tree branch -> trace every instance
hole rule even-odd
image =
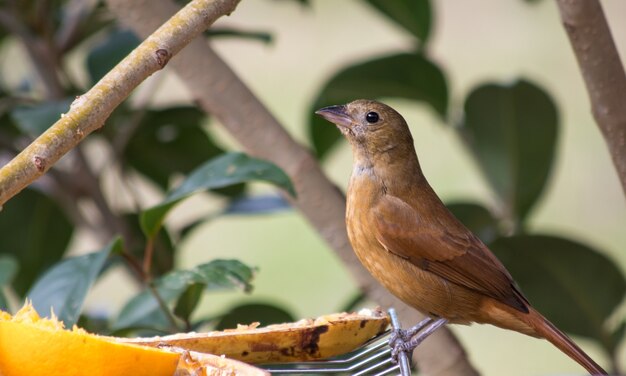
[[[222,15],[231,13],[240,0],[194,0],[160,27],[91,89],[73,102],[68,113],[62,116],[58,121],[17,156],[0,170],[0,206],[44,173],[57,161],[90,133],[101,127],[114,109],[129,95],[132,90],[153,73],[163,68],[172,56],[176,54],[196,36],[200,34]]]
[[[297,200],[292,202],[324,238],[337,253],[351,273],[372,299],[384,306],[395,306],[403,322],[413,324],[421,320],[423,316],[391,295],[363,268],[353,252],[347,237],[344,218],[345,214],[345,198],[339,189],[329,181],[309,151],[295,141],[282,126],[221,58],[212,50],[204,39],[198,37],[172,63],[174,69],[202,108],[218,118],[227,130],[233,135],[249,154],[271,161],[280,167],[291,177],[298,195]],[[429,375],[476,375],[462,347],[447,328],[442,328],[417,349],[416,358],[421,371]],[[120,20],[144,38],[179,8],[170,0],[107,0],[107,4]]]
[[[626,75],[600,3],[596,0],[557,0],[564,27],[568,35],[575,54],[588,91],[594,118],[606,141],[625,194],[626,194],[626,107],[624,103],[626,96]]]

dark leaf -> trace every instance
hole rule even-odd
[[[46,269],[61,259],[70,241],[73,231],[73,227],[56,203],[46,196],[32,189],[25,189],[5,204],[0,212],[0,233],[2,237],[0,244],[0,254],[10,254],[18,260],[20,269],[13,282],[13,287],[20,296],[24,295],[35,279]]]
[[[241,289],[248,292],[251,288],[250,283],[253,277],[253,269],[236,260],[215,260],[188,270],[179,270],[173,271],[156,280],[155,287],[163,301],[169,304],[178,299],[186,291],[189,286],[196,284],[202,284],[207,291]],[[142,326],[164,327],[165,316],[153,294],[148,290],[142,292],[130,300],[123,308],[113,326],[114,329]]]
[[[27,295],[32,301],[34,307],[41,316],[49,316],[52,308],[54,313],[67,327],[71,327],[77,322],[87,293],[100,273],[109,255],[113,249],[122,247],[119,237],[103,249],[96,252],[65,259],[56,264],[45,273],[33,286]]]
[[[72,102],[72,99],[63,99],[65,100],[45,102],[32,106],[19,106],[11,111],[11,117],[21,132],[34,138],[41,134],[57,121],[68,111]]]
[[[6,254],[0,254],[0,287],[10,284],[14,278],[18,271],[19,267],[18,261],[14,256]]]
[[[135,48],[140,44],[140,40],[130,31],[116,29],[107,36],[106,40],[94,47],[89,53],[87,57],[87,67],[91,80],[92,85],[97,82],[114,67]]]
[[[133,135],[124,151],[124,156],[129,165],[159,185],[162,189],[167,189],[170,178],[175,173],[186,174],[204,161],[222,154],[224,150],[217,146],[202,127],[207,115],[195,107],[175,107],[162,110],[150,110],[146,112],[139,126]]]
[[[101,334],[109,332],[109,322],[106,315],[91,315],[81,314],[76,324],[79,327],[85,330],[90,333],[99,333]]]
[[[486,208],[478,204],[470,203],[447,203],[446,206],[458,219],[485,243],[489,243],[495,239],[498,235],[498,224],[496,220]]]
[[[259,322],[263,326],[274,324],[286,323],[295,321],[295,317],[284,308],[269,304],[263,303],[247,303],[235,307],[229,310],[220,320],[217,324],[215,330],[236,329],[238,324],[250,324],[255,322]]]
[[[362,291],[358,291],[341,309],[340,307],[340,312],[351,312],[358,308],[361,304],[368,300],[367,299],[367,294],[366,294]]]
[[[205,285],[200,283],[195,283],[188,286],[185,290],[179,297],[174,308],[173,313],[180,318],[186,322],[190,322],[190,317],[200,301]]]
[[[19,267],[17,260],[13,256],[9,255],[0,255],[0,310],[8,311],[9,307],[8,305],[8,301],[3,291],[5,286],[10,284],[17,272]]]
[[[265,214],[288,210],[292,207],[289,204],[282,196],[276,195],[265,195],[261,196],[250,196],[232,200],[223,213],[226,214],[244,214],[248,215],[253,214]]]
[[[559,328],[573,334],[595,339],[606,349],[610,351],[617,345],[612,339],[605,326],[605,322],[622,301],[626,293],[626,280],[615,264],[602,254],[582,244],[555,236],[529,235],[522,235],[513,237],[498,239],[490,246],[509,270],[533,305]]]
[[[163,229],[163,231],[159,231],[152,240],[153,252],[150,271],[152,276],[160,276],[172,270],[174,263],[175,252],[176,250],[173,243],[168,229]],[[127,225],[134,235],[130,239],[125,245],[128,253],[138,259],[143,259],[147,241],[143,235],[139,221],[139,215],[135,213],[124,215]]]
[[[141,225],[144,232],[148,237],[154,237],[166,215],[177,203],[194,193],[208,189],[228,186],[233,184],[251,181],[263,181],[271,183],[295,196],[294,188],[288,176],[275,165],[265,161],[250,157],[241,153],[228,153],[205,163],[193,171],[179,187],[170,193],[160,204],[145,211],[141,214]]]
[[[430,0],[396,0],[392,1],[386,0],[365,0],[383,14],[408,31],[420,40],[422,49],[426,43],[430,34],[431,28],[432,10]]]
[[[558,115],[556,106],[549,94],[535,84],[522,80],[509,85],[486,84],[473,90],[467,98],[465,104],[465,118],[461,132],[468,142],[489,182],[503,203],[518,221],[522,221],[536,202],[544,188],[553,163],[558,129]]]
[[[624,317],[617,327],[611,334],[611,338],[609,342],[609,343],[614,344],[616,345],[621,343],[624,338],[624,334],[626,333],[626,317]],[[609,350],[611,354],[614,354],[617,348],[613,348]]]
[[[315,114],[315,111],[325,106],[343,104],[362,98],[374,99],[384,97],[401,98],[422,101],[430,105],[442,118],[446,117],[448,102],[448,91],[446,81],[443,73],[439,67],[420,54],[403,53],[379,58],[349,67],[339,72],[327,82],[321,91],[309,112],[311,116],[309,125],[312,141],[319,158],[323,158],[340,137],[340,133],[334,126]]]
[[[9,303],[7,298],[2,290],[2,288],[0,288],[0,310],[5,311],[10,311]]]
[[[295,1],[299,3],[300,3],[301,6],[306,7],[310,7],[310,0],[288,0],[291,1]],[[285,2],[285,0],[280,0],[277,2]]]

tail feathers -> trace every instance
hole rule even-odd
[[[529,326],[530,324],[535,330],[537,335],[544,338],[550,342],[564,353],[574,360],[587,370],[592,375],[608,375],[608,373],[593,360],[566,335],[534,309],[530,308],[531,312],[527,317]]]

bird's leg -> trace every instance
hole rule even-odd
[[[406,330],[397,330],[392,333],[389,343],[392,348],[392,357],[395,361],[399,353],[404,352],[411,354],[413,350],[429,336],[439,328],[449,322],[447,319],[442,318],[436,319],[428,318],[423,320],[413,327]]]

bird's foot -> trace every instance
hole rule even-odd
[[[426,318],[413,327],[405,330],[401,329],[397,329],[393,331],[390,337],[389,342],[390,347],[392,347],[392,360],[397,363],[399,353],[404,352],[410,356],[415,348],[440,327],[446,324],[448,321],[442,318],[438,319]]]
[[[434,320],[432,318],[428,317],[409,329],[394,329],[391,334],[389,340],[389,345],[393,348],[400,344],[408,342],[414,336],[431,322]]]

